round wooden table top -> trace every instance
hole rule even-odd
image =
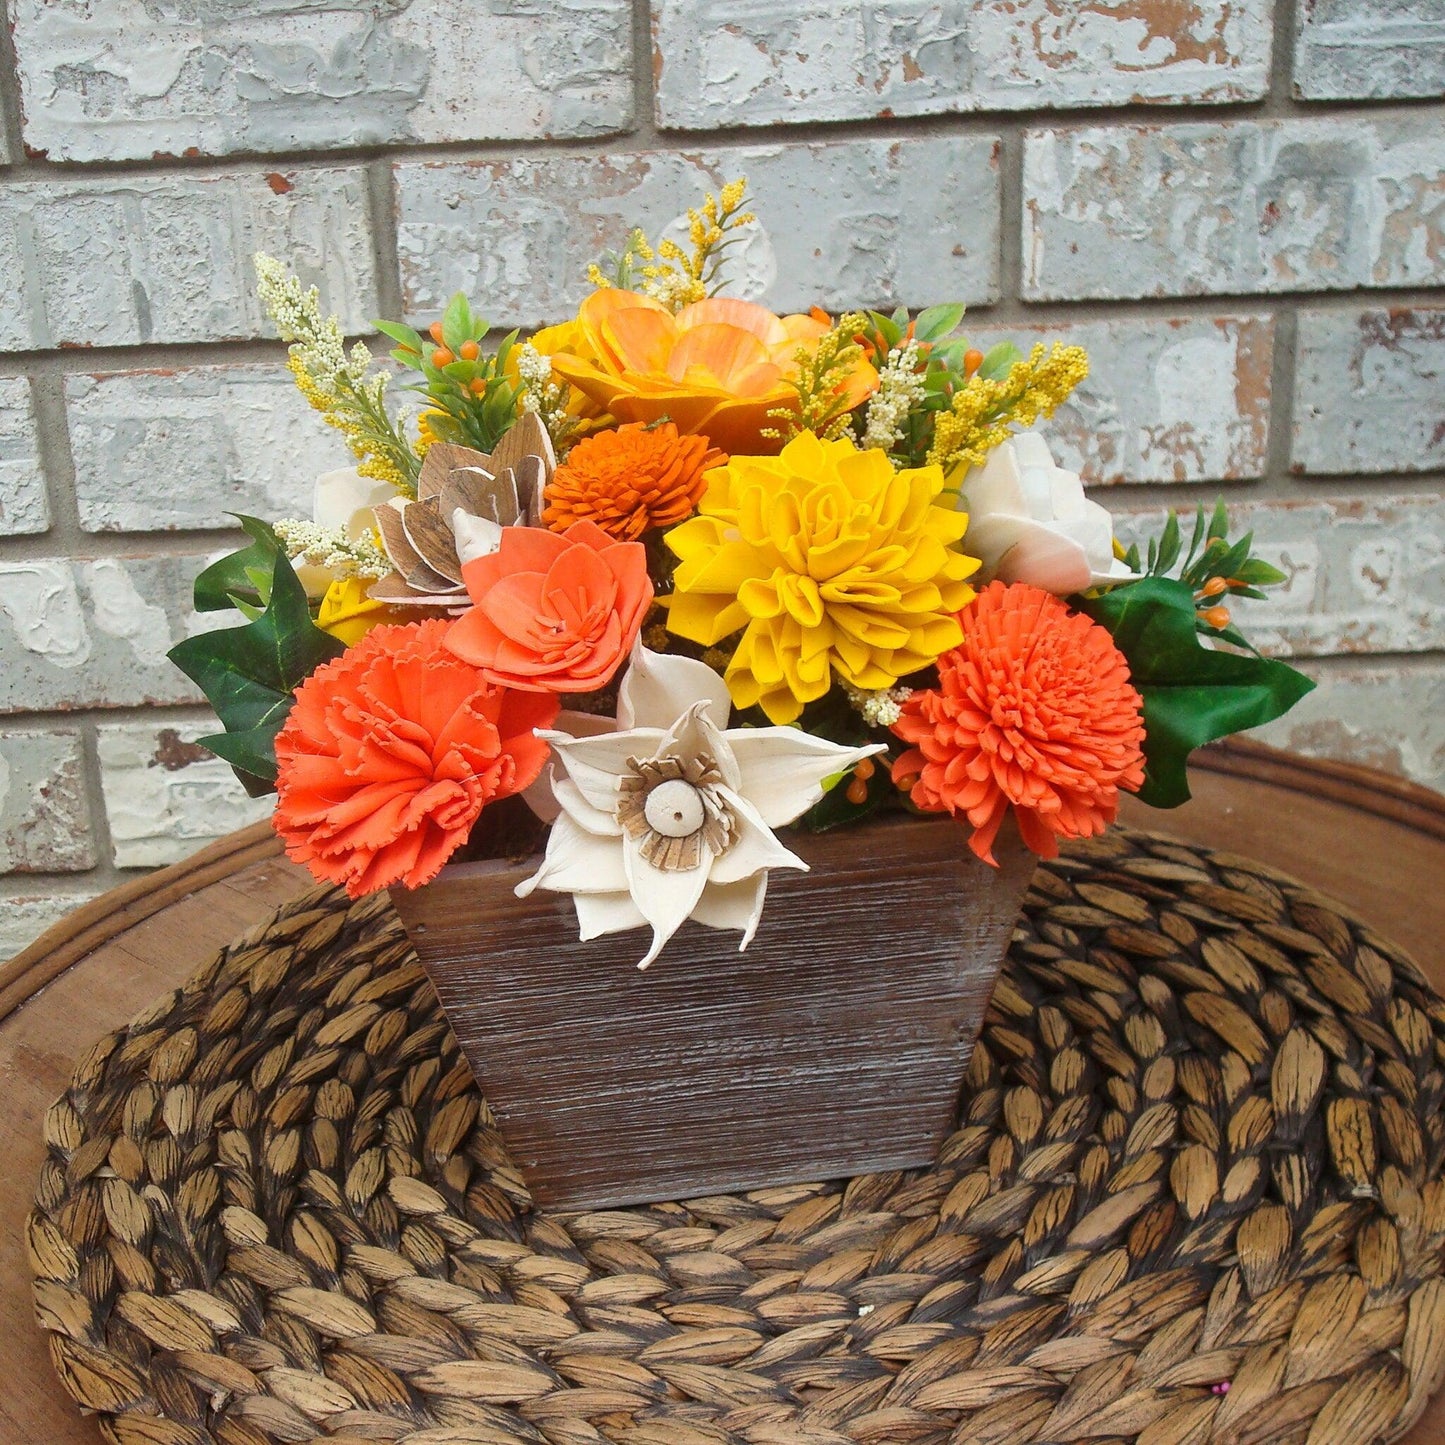
[[[75,1059],[96,1038],[126,1022],[196,969],[216,949],[312,884],[308,875],[281,857],[278,843],[265,823],[228,837],[180,864],[114,890],[80,909],[0,970],[0,1062],[7,1105],[0,1119],[0,1149],[10,1164],[0,1173],[0,1379],[0,1440],[51,1445],[97,1445],[97,1425],[80,1417],[52,1371],[43,1335],[33,1315],[24,1226],[42,1157],[42,1118],[69,1079]],[[1198,754],[1192,802],[1173,813],[1158,813],[1126,800],[1124,821],[1269,863],[1341,901],[1409,952],[1439,991],[1445,988],[1445,797],[1383,775],[1347,765],[1302,760],[1242,740]],[[1405,1438],[1412,1445],[1445,1441],[1444,1391]]]

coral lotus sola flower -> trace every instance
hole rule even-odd
[[[680,655],[653,653],[638,643],[621,685],[615,731],[580,738],[558,730],[540,734],[555,750],[553,791],[559,810],[540,870],[516,889],[522,897],[539,888],[573,894],[582,940],[649,924],[654,940],[638,967],[647,967],[686,919],[742,931],[745,949],[760,921],[770,869],[807,867],[771,830],[794,821],[823,796],[826,781],[881,750],[882,745],[850,749],[788,727],[728,729],[730,698],[722,678],[703,662]]]
[[[1027,583],[1062,597],[1094,586],[1137,580],[1137,575],[1114,557],[1112,522],[1106,509],[1086,497],[1078,474],[1056,466],[1046,442],[1037,433],[1023,432],[994,448],[983,466],[971,469],[963,479],[958,506],[969,515],[968,548],[983,561],[982,577]]]
[[[683,433],[706,435],[715,446],[730,454],[776,453],[781,443],[762,434],[778,425],[769,412],[796,405],[797,395],[790,381],[796,375],[798,349],[812,347],[829,329],[828,321],[809,315],[776,316],[761,305],[733,298],[713,298],[687,306],[675,315],[649,296],[609,287],[592,293],[581,305],[576,322],[579,354],[553,353],[552,370],[623,422],[651,423],[668,417]],[[860,356],[849,372],[845,405],[851,411],[877,388],[877,371]]]
[[[498,689],[442,646],[449,623],[433,620],[409,625],[378,627],[339,658],[315,670],[298,689],[292,711],[276,739],[278,799],[273,823],[291,858],[357,897],[399,882],[415,888],[429,881],[464,841],[485,804],[521,791],[534,781],[547,759],[547,746],[534,732],[556,719],[556,697]]]
[[[474,606],[457,620],[448,636],[446,645],[495,684],[530,690],[573,693],[594,691],[607,683],[628,653],[654,596],[642,544],[614,541],[594,523],[577,521],[561,534],[529,527],[504,527],[497,551],[469,560],[461,570]]]
[[[1056,857],[1059,838],[1087,837],[1103,831],[1116,815],[1119,788],[1137,792],[1143,782],[1141,699],[1130,683],[1127,664],[1105,629],[1037,587],[993,582],[960,616],[964,642],[938,660],[940,687],[913,692],[892,731],[913,746],[893,763],[893,777],[925,811],[946,811],[974,825],[969,847],[993,864],[992,846],[1006,813],[1013,808],[1024,843],[1042,857]]]

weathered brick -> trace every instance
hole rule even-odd
[[[50,927],[60,922],[77,908],[97,895],[98,890],[92,887],[65,892],[54,891],[44,892],[27,891],[0,898],[0,962],[6,961],[18,954]]]
[[[1022,294],[1029,299],[1068,299],[1324,290],[1437,284],[1445,279],[1445,131],[1436,115],[1421,112],[1396,119],[1345,118],[1038,130],[1026,135],[1023,180]]]
[[[1222,315],[1214,317],[1148,317],[1047,325],[979,334],[982,346],[1006,336],[1026,351],[1032,343],[1054,341],[1085,346],[1091,357],[1090,376],[1048,422],[1039,423],[1057,459],[1093,484],[1197,482],[1252,479],[1265,473],[1275,323],[1263,315]]]
[[[1008,109],[1067,108],[1145,102],[1202,102],[1258,99],[1268,88],[1272,6],[1265,0],[1182,0],[1182,4],[1148,0],[981,0],[977,3],[792,0],[652,0],[652,23],[657,81],[656,114],[660,126],[688,130]]]
[[[439,0],[329,0],[241,6],[222,0],[158,7],[143,0],[109,0],[105,5],[59,6],[44,0],[16,0],[12,16],[24,111],[24,142],[32,152],[67,161],[148,159],[157,154],[287,153],[391,143],[578,136],[626,128],[631,122],[631,21],[627,0],[569,0],[541,5],[515,0],[473,11]]]
[[[191,609],[191,586],[195,575],[210,558],[202,555],[99,558],[94,560],[23,558],[0,561],[0,713],[197,701],[199,694],[166,657],[166,651],[190,629],[202,630]]]
[[[197,745],[195,738],[217,730],[217,725],[173,721],[141,724],[101,725],[98,737],[103,794],[117,868],[161,866],[181,860],[206,843],[270,815],[273,799],[249,799],[227,764]]]
[[[312,482],[318,473],[347,464],[349,457],[338,434],[325,426],[298,394],[288,373],[277,363],[67,376],[65,386],[81,526],[88,531],[129,531],[234,526],[227,513],[247,513],[268,518],[310,515]]]
[[[0,872],[76,872],[93,868],[96,862],[85,783],[82,744],[78,734],[70,730],[29,730],[0,733]]]
[[[77,181],[57,178],[15,183],[0,191],[0,274],[22,278],[21,286],[0,287],[0,349],[223,340],[274,334],[255,295],[252,255],[259,249],[286,259],[308,283],[318,283],[325,304],[340,314],[348,331],[364,331],[379,312],[365,176],[359,167],[200,175],[127,175]]]
[[[1445,792],[1445,665],[1438,657],[1374,663],[1352,660],[1328,664],[1305,662],[1301,668],[1315,679],[1318,687],[1286,715],[1250,735],[1264,742],[1310,756],[1330,758],[1382,769]]]
[[[1234,536],[1253,530],[1256,554],[1282,568],[1289,581],[1270,591],[1269,600],[1230,602],[1249,639],[1267,654],[1305,656],[1428,651],[1445,648],[1445,510],[1434,495],[1375,499],[1236,501],[1227,498]],[[1158,534],[1162,512],[1115,512],[1116,531],[1126,542]]]
[[[954,136],[727,148],[695,153],[563,156],[540,153],[503,161],[400,164],[395,168],[400,261],[407,312],[415,318],[433,318],[453,292],[462,288],[495,324],[512,325],[555,321],[570,313],[587,292],[586,266],[609,250],[620,248],[633,224],[657,233],[724,180],[746,173],[761,222],[735,254],[736,295],[760,296],[778,307],[926,304],[946,299],[986,300],[998,296],[998,143],[990,137]]]
[[[1303,311],[1298,319],[1292,452],[1292,467],[1297,473],[1346,474],[1423,471],[1445,467],[1445,308],[1339,311]]]
[[[1351,99],[1391,99],[1445,95],[1445,10],[1431,0],[1301,0],[1298,16],[1294,76],[1295,95],[1308,100]]]
[[[50,515],[45,480],[40,459],[35,415],[29,383],[23,378],[0,378],[0,536],[42,533],[50,527]]]

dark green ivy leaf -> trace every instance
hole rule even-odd
[[[1199,644],[1193,593],[1186,584],[1167,578],[1149,577],[1079,602],[1081,609],[1105,627],[1128,662],[1134,685],[1143,699],[1146,777],[1140,800],[1157,807],[1176,807],[1190,798],[1185,765],[1190,752],[1205,743],[1265,723],[1286,712],[1315,686],[1310,680],[1282,662],[1214,650]]]
[[[197,611],[206,612],[232,609],[237,606],[236,597],[240,596],[249,602],[264,601],[253,575],[258,572],[268,578],[275,570],[275,559],[282,549],[272,529],[260,519],[233,513],[252,539],[249,545],[216,561],[198,575],[194,584],[194,604]]]
[[[256,542],[241,555],[251,554],[248,566],[269,546],[267,602],[263,611],[247,625],[205,633],[183,640],[170,651],[169,658],[203,690],[226,730],[199,741],[230,763],[252,797],[274,789],[276,774],[274,739],[292,706],[294,689],[321,664],[342,654],[345,645],[313,624],[305,591],[270,528],[255,518],[240,518]]]

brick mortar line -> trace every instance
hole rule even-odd
[[[627,129],[592,136],[417,142],[317,150],[228,153],[224,155],[77,162],[42,159],[23,154],[0,169],[0,194],[9,185],[148,177],[163,178],[253,176],[258,168],[306,171],[382,163],[412,164],[507,161],[524,155],[581,156],[656,149],[688,154],[711,149],[853,140],[993,134],[1006,124],[1066,132],[1109,126],[1226,124],[1231,120],[1321,120],[1366,117],[1388,120],[1445,109],[1440,97],[1307,101],[1267,94],[1258,100],[1232,102],[1134,103],[1095,107],[1071,107],[1054,110],[1012,109],[913,116],[882,116],[750,126],[734,125],[705,130],[663,130],[639,114]]]
[[[8,164],[0,167],[0,171],[9,170],[26,161],[23,139],[23,116],[20,95],[19,68],[7,6],[0,2],[0,123],[3,127],[12,157]]]
[[[1274,0],[1270,70],[1271,85],[1265,104],[1286,113],[1302,103],[1293,94],[1293,76],[1297,45],[1297,21],[1296,0]]]
[[[1002,294],[999,300],[970,303],[967,315],[995,325],[1039,326],[1054,323],[1139,320],[1174,315],[1196,320],[1243,313],[1266,315],[1286,307],[1339,314],[1368,310],[1427,309],[1445,306],[1445,281],[1434,285],[1258,293],[1233,292],[1150,297],[1031,300]],[[30,376],[103,374],[177,370],[208,366],[272,364],[284,373],[286,348],[277,340],[263,337],[208,342],[142,343],[133,346],[69,347],[0,353],[0,379]],[[385,353],[385,338],[370,334],[351,338],[370,342],[379,355]],[[497,340],[511,328],[498,326],[489,335]],[[388,320],[403,309],[398,301],[395,313],[388,306]]]
[[[99,862],[97,872],[103,869],[113,876],[118,873],[114,863],[114,840],[112,835],[108,801],[105,796],[100,759],[97,724],[93,720],[85,719],[80,724],[82,743],[82,771],[86,796],[89,806],[91,839]]]

